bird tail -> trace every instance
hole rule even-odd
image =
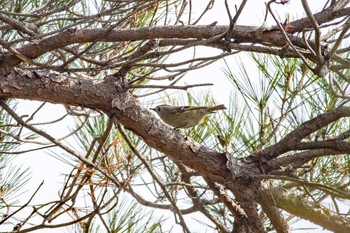
[[[227,108],[222,104],[220,105],[219,105],[211,107],[208,108],[208,111],[213,112],[219,110],[224,110]]]

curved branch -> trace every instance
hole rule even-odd
[[[302,139],[314,132],[341,118],[350,116],[350,107],[339,107],[335,109],[325,113],[321,114],[314,118],[301,124],[301,125],[288,134],[280,141],[274,145],[266,148],[264,150],[253,153],[252,157],[253,156],[259,157],[263,157],[268,160],[272,159],[290,150],[294,150],[295,146],[299,144]]]
[[[293,170],[299,168],[306,163],[315,158],[324,156],[345,154],[343,153],[345,152],[341,151],[332,149],[314,149],[316,150],[306,151],[283,157],[278,158],[268,161],[267,165],[267,169],[266,172],[273,170],[289,167],[287,168]]]

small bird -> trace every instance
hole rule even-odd
[[[175,129],[184,128],[184,129],[191,128],[201,123],[208,114],[214,113],[218,110],[223,110],[227,108],[223,105],[219,105],[211,107],[201,106],[196,107],[194,106],[176,106],[164,105],[160,105],[150,110],[155,111],[163,121],[167,124],[171,126]]]

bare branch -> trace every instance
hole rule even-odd
[[[298,145],[301,140],[310,134],[337,120],[341,118],[350,116],[350,107],[339,107],[335,109],[320,115],[310,120],[305,122],[298,127],[287,135],[279,142],[274,145],[262,150],[262,151],[254,153],[252,156],[263,157],[267,159],[271,159],[276,157],[286,152],[291,150],[294,146]]]
[[[161,88],[163,90],[170,89],[187,90],[191,88],[198,87],[207,86],[211,86],[214,84],[210,83],[204,83],[202,84],[197,84],[181,86],[170,86],[152,85],[130,85],[129,88]]]
[[[288,191],[282,189],[273,185],[266,185],[259,191],[260,195],[257,195],[259,202],[264,202],[275,203],[277,208],[280,208],[292,214],[308,220],[323,227],[324,228],[334,232],[345,232],[350,231],[350,224],[349,220],[335,213],[331,210],[322,206],[317,203],[311,202],[300,196],[296,196],[296,195]]]
[[[321,33],[320,28],[310,9],[306,0],[302,0],[302,4],[307,15],[314,29],[315,33],[315,50],[317,61],[317,63],[324,63],[324,60],[321,51],[321,41],[320,43]]]

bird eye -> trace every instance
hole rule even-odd
[[[157,111],[160,111],[162,109],[159,107],[158,106]]]

